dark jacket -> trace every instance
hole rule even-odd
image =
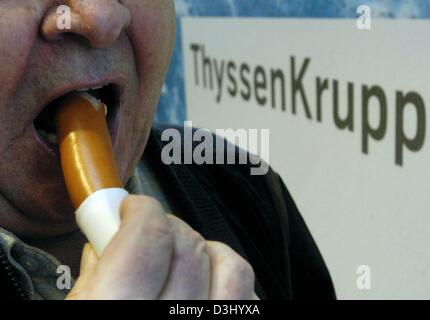
[[[251,164],[215,164],[195,165],[176,164],[164,165],[161,160],[161,151],[168,142],[161,141],[161,134],[168,126],[154,125],[144,156],[156,173],[169,202],[174,204],[175,214],[201,233],[207,240],[219,241],[228,245],[247,260],[253,266],[256,276],[256,294],[263,299],[335,299],[335,293],[329,273],[318,249],[306,225],[288,191],[278,174],[270,169],[267,175],[255,176],[250,174]],[[0,284],[2,293],[10,292],[10,297],[17,295],[7,270],[8,266],[0,261]]]

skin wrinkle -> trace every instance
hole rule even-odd
[[[167,48],[163,48],[161,52],[173,52],[175,35],[175,27],[170,26],[165,28],[165,29],[174,31],[166,38],[173,39],[173,40],[169,45],[169,42],[166,42]],[[145,146],[149,137],[149,136],[145,139],[141,136],[140,140],[142,145],[137,145],[133,156],[137,157],[141,148]],[[166,1],[165,4],[161,10],[161,12],[172,12],[173,8],[172,6],[169,8],[165,7],[168,5]],[[159,75],[159,79],[164,79],[167,73],[167,69],[165,69],[163,74]],[[162,84],[160,84],[160,90],[157,96],[156,103],[158,104],[162,87]],[[134,60],[139,71],[141,68],[138,61]],[[176,25],[176,17],[177,16],[173,15],[173,25]],[[133,52],[137,51],[134,45],[134,41],[132,44]],[[145,95],[149,94],[144,90],[145,99],[151,99]],[[146,128],[142,132],[149,130],[151,128]],[[152,123],[153,117],[152,114],[150,123]],[[172,21],[168,19],[164,19],[164,21]],[[137,166],[137,160],[135,164]],[[136,53],[134,56],[136,57]]]
[[[3,61],[3,64],[8,65],[12,65],[17,62],[13,54],[10,61],[5,58],[11,54],[7,50],[10,50],[10,47],[6,45],[3,50],[0,45],[0,55]],[[33,29],[30,29],[30,32],[27,33],[27,37],[25,38],[22,33],[13,36],[21,39],[21,41],[27,41],[31,42],[34,34],[37,34],[38,30],[38,25],[35,23],[33,23]],[[23,70],[17,74],[10,78],[10,80],[15,80],[18,82],[20,81],[27,67],[27,64],[21,66],[18,70]],[[30,54],[32,48],[31,47],[24,52],[20,52],[20,55],[24,57],[24,63],[28,62],[28,58]],[[2,83],[3,84],[0,88],[0,93],[2,96],[7,93],[8,87]],[[13,26],[1,25],[0,29],[5,30],[18,30]],[[5,13],[0,20],[0,24],[7,19],[5,16],[7,11],[5,9]],[[39,11],[34,20],[40,19],[41,15]],[[8,82],[9,86],[13,88],[14,82]],[[33,9],[32,12],[36,9]],[[17,23],[17,21],[14,22]]]

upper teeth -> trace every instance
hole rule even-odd
[[[97,111],[102,103],[104,105],[101,101],[90,94],[85,92],[82,92],[78,94],[92,104],[93,108],[94,107]],[[105,114],[107,114],[107,110],[105,106]]]
[[[75,91],[80,92],[85,92],[91,90],[97,90],[103,88],[103,85],[99,86],[93,87],[82,88],[80,89],[76,89]]]

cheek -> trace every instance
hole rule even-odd
[[[138,79],[135,78],[129,82],[128,90],[126,93],[127,104],[123,105],[120,114],[120,121],[118,138],[115,142],[115,153],[121,178],[124,182],[128,180],[131,175],[133,170],[142,156],[151,127],[154,110],[153,106],[148,104],[148,100],[141,99],[138,94]]]
[[[123,181],[127,181],[131,176],[135,167],[136,167],[141,159],[146,146],[148,137],[149,137],[152,124],[153,112],[139,111],[136,115],[133,129],[132,127],[127,128],[127,133],[124,135],[125,141],[119,145],[123,148],[123,152],[119,154],[119,164],[120,173],[123,178]]]
[[[173,48],[175,33],[175,17],[173,3],[171,0],[152,1],[153,0],[135,1],[125,1],[130,4],[130,9],[132,13],[132,21],[128,31],[129,36],[132,42],[135,53],[137,65],[142,87],[146,88],[146,95],[151,94],[148,90],[148,88],[160,89],[163,82],[171,56]]]
[[[134,52],[139,86],[138,91],[138,100],[139,110],[135,110],[138,116],[134,120],[134,128],[128,127],[129,132],[123,135],[129,139],[119,144],[124,150],[118,152],[119,159],[124,159],[119,164],[122,177],[128,178],[142,155],[148,138],[153,116],[159,99],[161,90],[173,50],[175,34],[175,17],[173,1],[169,0],[161,0],[157,1],[147,0],[124,0],[123,4],[128,7],[132,15],[131,24],[127,30],[127,34],[132,44]]]
[[[0,52],[1,57],[0,64],[0,103],[5,103],[8,96],[12,94],[24,72],[33,43],[38,34],[38,28],[42,15],[42,11],[37,4],[32,5],[27,2],[27,4],[9,5],[3,5],[0,3]],[[19,3],[24,3],[24,1],[19,1]]]

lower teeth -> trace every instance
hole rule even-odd
[[[38,130],[39,134],[45,139],[49,142],[54,145],[56,145],[58,144],[58,140],[56,134],[49,132],[47,132],[43,130]]]

